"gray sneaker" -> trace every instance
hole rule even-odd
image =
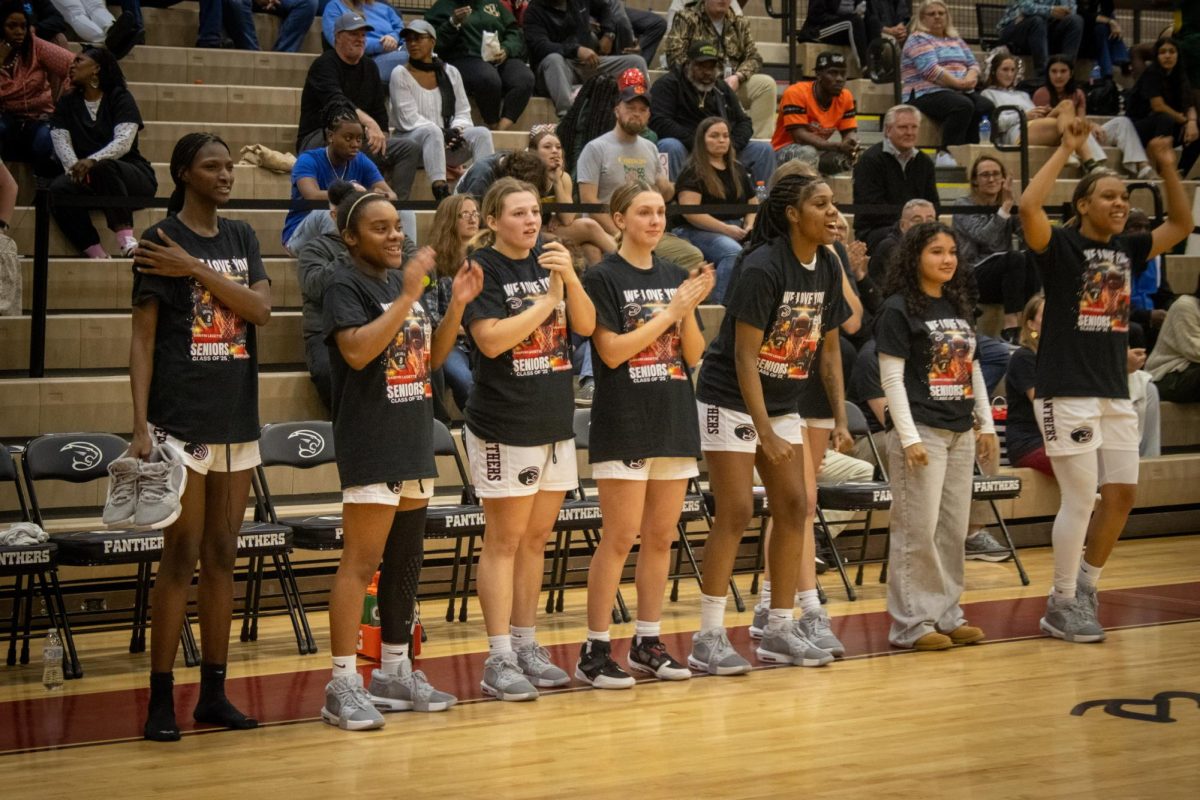
[[[515,653],[503,653],[489,656],[485,661],[483,678],[481,682],[481,688],[484,693],[504,701],[514,701],[537,700],[539,692],[523,673]]]
[[[693,635],[693,648],[687,659],[690,667],[696,670],[719,676],[740,674],[748,672],[752,669],[752,665],[736,651],[730,643],[724,628],[714,628],[704,631],[699,631]]]
[[[1077,603],[1081,605],[1088,618],[1094,625],[1094,626],[1102,631],[1103,629],[1098,620],[1098,594],[1095,586],[1089,587],[1080,582],[1077,587],[1076,598]]]
[[[326,701],[321,713],[322,719],[327,723],[349,731],[364,730],[383,727],[385,723],[384,718],[371,702],[371,698],[363,686],[362,676],[357,673],[353,676],[335,678],[326,685]]]
[[[181,498],[187,483],[187,469],[181,458],[170,448],[160,445],[153,447],[149,457],[141,462],[138,469],[137,501],[133,527],[140,529],[164,529],[175,521],[181,513]]]
[[[1059,600],[1052,593],[1048,600],[1046,613],[1039,622],[1040,629],[1054,637],[1070,642],[1085,643],[1102,642],[1106,635],[1095,616],[1091,600],[1082,598],[1082,589],[1074,600]]]
[[[834,660],[834,655],[818,647],[809,640],[798,623],[789,624],[778,630],[766,629],[756,652],[757,657],[765,662],[811,667],[822,666]]]
[[[373,706],[382,711],[404,711],[435,712],[447,710],[457,703],[457,697],[433,688],[422,671],[413,671],[410,660],[406,659],[401,663],[399,674],[395,675],[386,674],[379,670],[373,670],[369,693]]]
[[[111,462],[108,467],[110,479],[107,497],[102,516],[103,524],[110,529],[126,527],[133,524],[138,493],[138,460],[128,456],[124,456]]]
[[[531,645],[514,649],[521,670],[533,685],[537,687],[556,687],[565,685],[570,682],[570,676],[563,670],[551,662],[548,651],[535,643]]]
[[[981,530],[965,538],[965,559],[970,560],[978,560],[992,562],[1003,562],[1012,559],[1012,553],[986,530]]]
[[[844,656],[845,652],[844,646],[832,631],[830,617],[823,607],[805,611],[796,623],[805,637],[818,648],[826,651],[837,658]]]
[[[753,618],[749,630],[750,637],[757,640],[762,638],[766,627],[769,615],[769,607],[761,606],[755,606],[753,613]]]

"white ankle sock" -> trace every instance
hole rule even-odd
[[[777,609],[771,608],[768,615],[767,630],[772,631],[776,631],[781,629],[792,623],[793,619],[793,614],[791,609]]]
[[[1086,586],[1095,590],[1104,567],[1096,567],[1089,564],[1085,560],[1081,560],[1077,580],[1078,584]]]
[[[523,627],[510,625],[510,634],[512,638],[512,648],[519,649],[526,647],[533,647],[536,643],[536,626]]]
[[[717,628],[723,628],[727,600],[726,596],[716,597],[701,593],[700,622],[700,630],[705,631]]]
[[[820,608],[820,604],[819,593],[817,589],[798,591],[795,596],[795,605],[801,609],[801,613]]]
[[[646,637],[658,638],[661,633],[661,621],[648,622],[638,619],[635,623],[635,640],[638,644]]]
[[[488,641],[489,655],[505,654],[512,653],[513,649],[512,644],[512,637],[506,633],[488,637]]]
[[[757,608],[770,608],[771,600],[771,581],[764,580],[761,584],[760,594]]]
[[[332,659],[332,676],[334,679],[342,677],[352,677],[357,673],[356,666],[356,655],[352,654],[347,656],[334,656]]]
[[[587,632],[587,639],[591,641],[611,642],[610,632],[609,630],[599,631],[589,630]]]
[[[408,658],[409,645],[405,644],[396,644],[382,643],[381,648],[381,671],[387,675],[398,675],[400,671],[400,665]]]

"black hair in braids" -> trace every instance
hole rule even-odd
[[[616,79],[612,75],[596,74],[583,83],[570,109],[558,124],[557,133],[563,149],[564,171],[573,175],[580,154],[587,143],[611,130],[614,125],[613,110],[619,100],[619,91]]]
[[[105,48],[88,47],[82,51],[82,55],[97,63],[99,88],[106,96],[119,87],[126,87],[126,79],[115,57]]]
[[[920,263],[924,250],[935,237],[941,234],[948,235],[957,245],[957,239],[954,230],[943,223],[935,221],[916,225],[908,230],[893,251],[889,262],[885,284],[885,295],[899,294],[904,296],[909,313],[915,316],[923,315],[931,299],[922,289],[920,281]],[[976,298],[970,268],[960,259],[954,276],[942,286],[943,296],[965,320],[973,320]]]
[[[800,174],[792,174],[779,179],[771,189],[762,210],[756,216],[745,252],[749,253],[761,246],[789,233],[789,225],[786,214],[788,207],[798,207],[810,196],[817,186],[825,182],[823,178]]]
[[[190,168],[201,150],[208,144],[218,144],[229,149],[225,141],[215,134],[207,132],[195,132],[186,134],[178,140],[172,152],[169,168],[175,187],[168,202],[167,216],[175,216],[183,207],[186,188],[182,179],[183,172]]]
[[[344,122],[353,122],[361,124],[356,108],[343,98],[338,97],[325,104],[321,110],[322,129],[328,133],[334,130]]]

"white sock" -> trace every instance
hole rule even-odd
[[[795,595],[794,603],[796,607],[800,608],[802,613],[812,610],[820,608],[819,591],[815,589],[798,591]]]
[[[1085,560],[1081,560],[1077,577],[1077,583],[1092,589],[1095,589],[1100,578],[1103,568],[1090,565]]]
[[[405,644],[396,644],[382,643],[381,648],[381,670],[384,674],[394,676],[399,674],[401,663],[408,659],[409,645]]]
[[[598,631],[587,629],[587,640],[592,641],[609,642],[611,641],[610,630]]]
[[[347,656],[334,656],[332,659],[332,677],[335,679],[343,677],[351,677],[357,674],[356,665],[356,655],[352,654]]]
[[[767,580],[762,580],[758,604],[757,608],[770,608],[771,600],[771,582]]]
[[[701,594],[701,612],[700,630],[704,631],[724,627],[724,620],[727,601],[725,596],[717,597]]]
[[[768,613],[767,631],[777,631],[792,623],[793,619],[792,609],[776,609],[772,608]]]
[[[523,627],[510,625],[510,634],[512,638],[512,645],[514,649],[520,649],[534,646],[536,642],[535,632],[536,626]]]
[[[1098,460],[1095,451],[1070,456],[1053,456],[1051,460],[1060,489],[1061,503],[1052,527],[1052,537],[1054,564],[1054,594],[1061,599],[1074,599],[1088,525],[1093,511],[1098,472]]]
[[[512,637],[506,633],[488,637],[489,655],[508,654],[513,652],[512,641]]]
[[[640,644],[642,640],[648,637],[657,638],[661,635],[661,621],[656,621],[650,622],[637,619],[635,623],[635,642]]]

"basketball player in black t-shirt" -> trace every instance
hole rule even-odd
[[[1052,228],[1042,208],[1074,147],[1088,135],[1086,120],[1078,120],[1063,132],[1061,144],[1027,187],[1019,207],[1025,240],[1034,254],[1045,288],[1042,330],[1035,373],[1035,411],[1061,493],[1061,505],[1053,525],[1054,585],[1040,628],[1054,637],[1074,642],[1099,642],[1106,636],[1098,620],[1096,583],[1134,505],[1138,479],[1139,438],[1136,413],[1129,397],[1126,363],[1132,278],[1149,260],[1170,250],[1190,233],[1193,225],[1188,200],[1177,171],[1173,144],[1169,138],[1152,139],[1147,149],[1161,177],[1169,218],[1150,234],[1122,235],[1130,208],[1128,189],[1115,172],[1095,171],[1078,181],[1072,199],[1073,218],[1063,227]],[[1098,484],[1101,498],[1098,506],[1093,502]]]

